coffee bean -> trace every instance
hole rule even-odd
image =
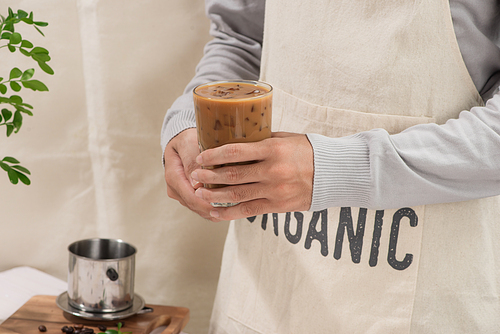
[[[78,330],[80,330],[84,328],[84,325],[82,324],[76,324],[78,325],[74,325],[74,328]]]
[[[38,328],[39,331],[42,332],[46,332],[47,330],[46,326],[42,325],[41,324]]]
[[[103,325],[98,325],[98,329],[103,332],[105,332],[107,329],[107,327]]]
[[[69,326],[63,326],[61,329],[61,331],[65,333],[70,334],[74,333],[75,329],[73,327]]]

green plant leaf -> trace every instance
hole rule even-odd
[[[16,129],[16,133],[19,131],[22,125],[23,119],[23,117],[20,111],[18,110],[16,110],[15,114],[14,112],[13,124]]]
[[[29,18],[21,18],[19,19],[27,24],[31,25],[33,24],[33,20]]]
[[[38,21],[34,21],[34,24],[37,26],[43,27],[48,26],[48,23],[46,22]]]
[[[15,79],[21,77],[23,73],[19,68],[15,67],[10,71],[10,75],[9,76],[10,80]]]
[[[9,99],[11,103],[18,104],[22,104],[23,102],[22,98],[20,96],[16,95],[11,95]]]
[[[15,81],[11,81],[10,84],[11,89],[15,91],[15,92],[19,92],[21,90],[21,86],[16,82]]]
[[[3,162],[7,162],[17,164],[21,162],[19,161],[15,158],[13,157],[8,156],[4,157],[1,161]]]
[[[119,334],[119,331],[111,329],[109,329],[105,331],[105,334]]]
[[[22,39],[22,37],[20,33],[14,32],[10,37],[10,44],[15,45],[21,43]]]
[[[19,51],[24,55],[28,57],[31,57],[31,53],[25,49],[21,48],[19,48]]]
[[[51,58],[48,54],[44,53],[33,53],[33,51],[31,51],[31,56],[35,61],[40,62],[46,62],[51,60]]]
[[[5,84],[0,84],[0,92],[1,94],[5,94],[7,91],[7,86],[3,85]]]
[[[31,80],[27,81],[23,81],[22,84],[25,88],[27,88],[31,89],[35,91],[48,91],[48,90],[47,86],[40,81],[38,80]]]
[[[30,110],[26,109],[20,105],[15,105],[16,109],[23,113],[24,113],[30,116],[33,116],[33,114]]]
[[[22,40],[21,45],[21,47],[26,48],[33,48],[33,45],[30,41],[26,40]]]
[[[14,127],[12,124],[6,124],[6,134],[8,138],[11,135],[15,128]]]
[[[6,39],[10,40],[10,38],[12,34],[11,32],[3,32],[0,37],[0,39]]]
[[[12,22],[6,22],[4,28],[3,26],[3,30],[8,31],[10,31],[12,34],[14,31],[14,27]]]
[[[38,62],[38,63],[40,67],[45,73],[50,74],[54,74],[54,72],[52,68],[44,62]]]
[[[22,183],[26,185],[30,185],[31,183],[30,179],[25,175],[22,173],[15,171],[16,172],[19,179]]]
[[[15,47],[9,44],[7,46],[10,52],[13,52],[11,53],[15,52],[16,48],[15,50]]]
[[[12,116],[12,112],[9,110],[5,108],[4,107],[1,111],[1,113],[5,121],[11,120],[10,119]]]
[[[36,47],[31,50],[32,53],[40,53],[49,54],[49,51],[46,49],[42,47]]]
[[[8,165],[0,161],[0,168],[4,169],[3,170],[7,171],[12,168]]]
[[[11,183],[13,184],[17,184],[19,180],[18,174],[15,170],[11,169],[10,168],[7,172]]]
[[[26,174],[31,175],[30,171],[26,168],[19,165],[14,165],[10,167],[17,170],[18,170]]]
[[[18,18],[26,18],[28,17],[28,13],[22,10],[18,9],[17,14],[18,14]]]
[[[21,80],[23,81],[31,79],[33,77],[35,70],[36,69],[30,68],[32,69],[25,70],[22,75]]]
[[[43,36],[45,37],[45,35],[43,33],[38,27],[34,26],[37,31]]]

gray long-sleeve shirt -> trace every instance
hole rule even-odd
[[[463,111],[457,120],[451,120],[442,125],[430,124],[415,126],[395,135],[389,135],[385,130],[377,129],[342,138],[330,138],[315,134],[307,134],[313,147],[315,168],[312,204],[310,210],[321,210],[328,207],[351,206],[380,209],[468,200],[500,194],[500,94],[495,94],[500,84],[500,3],[495,0],[449,0],[455,32],[463,58],[473,81],[486,103],[485,107],[475,107],[468,111]],[[195,127],[194,111],[191,92],[195,86],[209,81],[242,78],[256,80],[259,76],[260,59],[262,44],[265,0],[248,1],[242,0],[224,1],[206,0],[207,14],[212,23],[210,33],[215,38],[206,45],[204,56],[197,67],[195,76],[187,86],[183,95],[178,98],[167,112],[163,126],[161,143],[163,150],[171,138],[187,128]]]

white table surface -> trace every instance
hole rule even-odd
[[[0,272],[0,323],[5,321],[21,307],[32,297],[36,295],[52,295],[57,296],[67,290],[67,282],[59,279],[34,268],[23,266]],[[158,327],[149,334],[160,334],[166,327]]]
[[[67,283],[61,280],[36,269],[29,267],[17,267],[0,273],[0,324],[12,315],[32,297],[36,295],[58,295],[67,290]]]

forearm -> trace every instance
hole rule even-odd
[[[327,207],[342,206],[353,206],[380,209],[469,200],[500,194],[500,95],[496,94],[484,107],[476,107],[461,113],[458,119],[449,121],[443,125],[429,124],[415,126],[395,135],[390,135],[383,130],[377,129],[342,138],[331,138],[315,135],[308,135],[314,149],[315,169],[312,210],[320,210]]]

